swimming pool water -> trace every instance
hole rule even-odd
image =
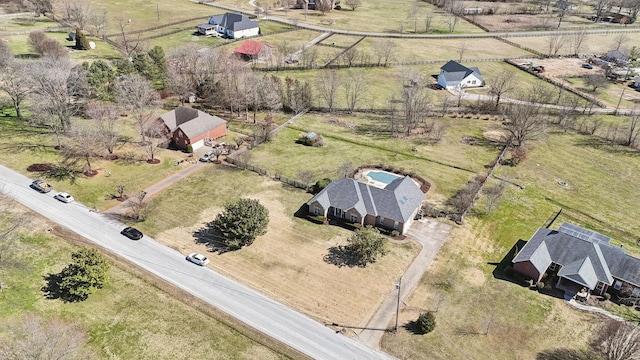
[[[379,171],[368,171],[367,176],[376,181],[381,182],[387,184],[389,184],[399,177],[399,176],[387,172]]]

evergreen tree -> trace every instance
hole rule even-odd
[[[84,33],[78,28],[75,29],[76,34],[75,38],[76,40],[76,44],[75,48],[78,50],[89,50],[90,48],[89,42]]]
[[[72,254],[73,262],[63,269],[60,274],[60,292],[65,300],[73,302],[86,300],[87,297],[98,289],[102,288],[109,280],[109,265],[105,258],[96,249],[82,249]]]
[[[87,67],[88,75],[88,82],[95,94],[95,96],[102,100],[111,100],[113,97],[113,88],[116,78],[116,70],[110,66],[103,60],[97,60]]]
[[[432,311],[427,311],[429,312],[424,312],[420,314],[418,318],[415,322],[415,330],[420,334],[425,334],[433,331],[436,325],[435,317]]]
[[[222,237],[222,242],[231,250],[239,249],[244,246],[252,244],[256,237],[265,234],[269,220],[269,213],[267,209],[256,200],[244,198],[232,203],[228,204],[223,212],[218,215],[209,225],[218,235]]]

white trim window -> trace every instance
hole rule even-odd
[[[354,223],[358,221],[358,219],[357,215],[353,214],[350,214],[350,220],[353,224]]]
[[[316,216],[320,215],[321,210],[319,206],[315,205],[317,206],[314,206],[313,212],[315,216]]]

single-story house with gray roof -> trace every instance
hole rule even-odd
[[[484,85],[484,81],[480,73],[480,70],[476,67],[468,68],[455,61],[451,60],[440,68],[440,73],[438,76],[438,84],[446,89],[454,89],[474,87],[480,87]]]
[[[351,178],[341,178],[333,181],[310,200],[307,203],[309,213],[314,215],[344,219],[353,223],[377,226],[397,231],[402,234],[406,233],[420,208],[425,195],[420,188],[409,176],[397,178],[383,188],[379,188]]]
[[[542,280],[544,274],[558,276],[556,287],[569,290],[581,287],[587,288],[592,292],[601,295],[607,291],[610,286],[626,296],[640,296],[640,259],[626,254],[622,247],[610,245],[610,238],[593,231],[588,230],[569,223],[563,223],[558,230],[539,228],[512,261],[514,270],[538,281]]]
[[[211,115],[196,109],[180,106],[175,109],[161,115],[159,118],[164,124],[171,135],[172,142],[176,147],[186,150],[188,145],[191,145],[193,150],[196,150],[204,145],[206,139],[214,139],[222,137],[226,135],[226,121],[216,116]]]
[[[198,32],[203,35],[209,35],[217,33],[224,37],[235,39],[259,35],[259,25],[257,21],[250,20],[249,18],[241,14],[235,13],[227,13],[220,15],[215,15],[210,18],[208,23],[199,25],[198,28]]]

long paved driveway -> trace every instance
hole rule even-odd
[[[422,248],[420,252],[403,275],[400,285],[400,300],[403,304],[417,285],[434,260],[436,255],[448,236],[452,227],[434,220],[428,219],[423,219],[412,224],[407,234],[409,238],[419,243]],[[395,318],[397,307],[398,296],[397,291],[391,291],[367,324],[366,329],[361,331],[359,338],[370,346],[375,348],[379,347],[379,343],[385,331],[379,329],[389,329],[391,321]]]
[[[79,203],[64,204],[52,198],[55,191],[46,194],[42,194],[30,188],[31,179],[0,165],[0,186],[7,195],[54,222],[71,230],[105,249],[126,259],[173,285],[193,295],[261,332],[285,344],[314,359],[391,359],[389,355],[372,349],[361,343],[341,335],[300,313],[206,267],[200,267],[186,261],[184,255],[146,236],[138,241],[132,241],[119,234],[124,225],[98,213],[92,212],[85,206]]]

